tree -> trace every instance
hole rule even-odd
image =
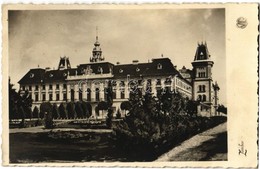
[[[227,114],[227,107],[226,107],[223,105],[219,105],[217,109],[218,112],[223,112],[221,113]]]
[[[81,102],[77,102],[75,105],[75,110],[77,114],[78,119],[79,118],[83,118],[83,114],[82,103]]]
[[[60,114],[60,118],[65,119],[69,118],[68,117],[68,114],[66,109],[63,103],[61,103],[58,109]]]
[[[15,119],[19,118],[18,111],[18,107],[17,103],[20,97],[13,87],[15,85],[11,84],[10,79],[9,77],[9,119]]]
[[[52,106],[50,102],[43,102],[42,104],[41,102],[40,109],[40,114],[41,118],[44,118],[44,114],[47,113],[52,112]]]
[[[19,90],[18,94],[22,96],[21,97],[18,102],[18,104],[22,106],[25,112],[25,118],[31,118],[32,116],[32,103],[33,99],[32,101],[31,96],[28,90],[26,90],[24,94],[21,95]]]
[[[39,118],[39,109],[36,105],[33,110],[33,118]]]
[[[97,107],[98,107],[98,110],[102,110],[102,119],[104,116],[104,110],[108,110],[108,103],[104,101],[103,101],[99,102],[99,103]]]
[[[112,84],[111,80],[108,81],[107,94],[107,99],[108,111],[106,120],[106,124],[110,129],[112,126],[113,110],[112,108],[113,102],[113,91]]]
[[[83,117],[89,118],[92,114],[92,107],[90,103],[86,102],[83,101],[81,105],[82,107],[83,113]]]
[[[74,102],[70,102],[68,103],[67,104],[68,118],[71,119],[77,118],[76,117],[75,105]]]
[[[197,110],[198,102],[196,101],[189,100],[187,101],[186,110],[187,112],[190,116],[197,115]]]
[[[118,109],[116,114],[116,118],[119,119],[121,118],[121,114],[120,109]]]
[[[52,114],[54,119],[56,119],[60,118],[59,110],[57,104],[54,103],[52,109]]]

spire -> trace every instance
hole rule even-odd
[[[102,57],[102,51],[100,47],[100,44],[98,40],[98,28],[96,25],[96,42],[94,43],[94,47],[92,53],[92,57],[90,57],[90,62],[94,62],[103,61],[104,59],[104,57]]]
[[[98,43],[98,26],[96,26],[96,40]]]
[[[210,55],[208,51],[207,43],[206,41],[204,42],[202,41],[200,45],[198,42],[198,46],[195,54],[194,62],[196,60],[208,60],[210,57]]]

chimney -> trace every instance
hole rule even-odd
[[[52,69],[50,67],[46,67],[45,70],[46,71],[50,71]]]
[[[131,62],[135,65],[137,65],[139,61],[138,60],[134,60]]]
[[[119,63],[121,62],[116,62],[117,65],[121,64]]]

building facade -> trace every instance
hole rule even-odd
[[[57,105],[68,102],[85,101],[90,102],[93,112],[100,101],[106,101],[107,93],[108,81],[112,81],[113,91],[113,106],[114,112],[121,108],[120,106],[123,101],[127,101],[133,93],[133,87],[140,92],[150,92],[155,96],[163,89],[168,89],[172,91],[179,92],[190,99],[202,101],[200,110],[207,113],[205,114],[201,113],[201,115],[211,115],[216,102],[213,101],[212,97],[218,93],[214,91],[212,80],[211,71],[214,62],[209,60],[209,56],[206,45],[202,44],[198,46],[194,61],[192,62],[193,70],[186,69],[185,67],[181,70],[178,71],[169,58],[163,57],[152,59],[152,61],[147,63],[139,63],[138,60],[134,60],[131,64],[114,64],[107,62],[103,56],[98,37],[96,37],[96,41],[90,58],[90,62],[85,64],[81,64],[74,68],[71,67],[69,58],[65,56],[60,58],[60,61],[57,69],[44,68],[38,68],[30,69],[19,81],[21,93],[25,92],[25,90],[28,90],[33,101],[33,107],[38,106],[43,102],[49,101],[51,103],[56,103]],[[92,113],[95,117],[95,113]]]

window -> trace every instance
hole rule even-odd
[[[59,84],[56,84],[56,89],[59,89]]]
[[[116,89],[113,89],[113,99],[116,99]]]
[[[79,100],[82,101],[82,92],[83,91],[79,90]]]
[[[157,98],[159,98],[162,92],[162,89],[161,88],[157,88],[156,90],[157,94]]]
[[[74,89],[71,89],[71,101],[74,101],[74,93],[75,93]]]
[[[202,96],[200,95],[199,94],[197,100],[200,101],[202,100]]]
[[[206,101],[206,95],[203,95],[202,100],[202,101]]]
[[[57,102],[59,99],[59,94],[57,92],[56,97]]]
[[[120,98],[123,99],[125,98],[125,91],[123,89],[120,93]]]
[[[91,91],[88,87],[87,92],[87,101],[91,101]]]
[[[66,89],[67,87],[67,85],[65,84],[63,84],[63,89]]]
[[[30,93],[29,95],[29,99],[32,99],[32,95]]]
[[[25,90],[25,86],[21,86],[21,90],[25,91],[23,90]]]
[[[45,90],[45,85],[42,85],[42,90]]]
[[[30,92],[32,90],[32,86],[30,84],[29,89]]]
[[[52,101],[53,99],[53,95],[51,94],[49,94],[49,100]]]
[[[67,100],[67,94],[65,93],[63,93],[63,100]]]
[[[38,101],[39,99],[39,98],[38,94],[35,94],[35,101]]]
[[[49,85],[49,90],[52,90],[52,85]]]
[[[96,88],[95,92],[96,94],[96,101],[99,101],[100,100],[99,89],[100,88]]]
[[[42,101],[45,101],[46,99],[46,95],[44,94],[42,94]]]
[[[156,81],[156,85],[161,85],[161,79],[157,79]]]
[[[147,82],[146,93],[151,93],[152,92],[151,83],[151,79],[148,79]]]
[[[171,85],[171,79],[170,78],[166,78],[165,83],[165,85]]]
[[[162,69],[162,64],[158,63],[160,64],[157,64],[157,69]]]
[[[38,90],[38,85],[36,85],[35,88],[35,90]]]

